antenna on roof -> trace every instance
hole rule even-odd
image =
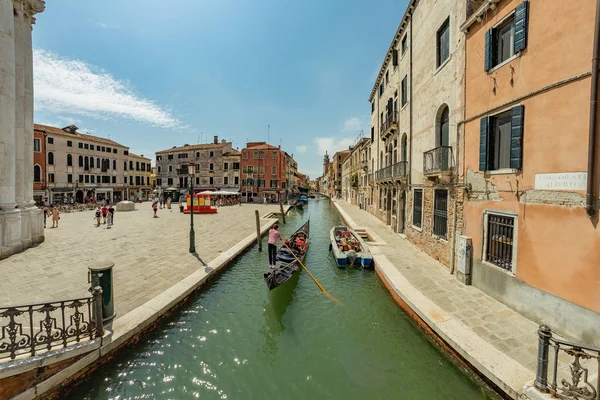
[[[268,133],[267,144],[269,143],[270,139],[270,125],[268,125]]]

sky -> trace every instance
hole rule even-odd
[[[75,124],[83,132],[111,139],[129,147],[131,152],[155,159],[154,152],[185,144],[212,142],[214,136],[232,141],[234,148],[242,149],[248,141],[264,141],[281,146],[298,161],[300,171],[314,179],[321,175],[323,155],[347,148],[364,131],[365,137],[370,134],[370,106],[368,99],[381,64],[406,7],[407,0],[308,0],[302,1],[278,0],[55,0],[46,2],[46,10],[38,16],[33,30],[35,122],[60,127]]]

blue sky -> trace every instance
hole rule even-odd
[[[74,122],[82,131],[112,139],[130,147],[132,152],[154,158],[154,152],[177,145],[205,142],[215,135],[235,142],[233,147],[244,148],[246,141],[265,141],[270,124],[270,143],[280,145],[297,159],[300,170],[315,178],[321,173],[324,150],[335,151],[348,146],[362,130],[368,135],[370,111],[368,98],[383,58],[405,9],[407,1],[321,0],[290,1],[286,0],[95,0],[61,0],[48,3],[33,29],[35,101],[35,122],[64,127]]]

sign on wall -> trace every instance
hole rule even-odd
[[[535,190],[554,190],[577,191],[585,191],[587,187],[587,172],[573,172],[571,173],[560,173],[538,174],[535,175]]]

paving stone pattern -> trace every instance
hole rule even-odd
[[[113,260],[115,310],[118,318],[153,298],[203,266],[202,262],[189,252],[189,232],[190,216],[179,213],[178,207],[174,203],[172,210],[158,209],[158,218],[152,218],[151,203],[136,204],[136,211],[115,213],[115,225],[109,230],[106,225],[95,226],[94,212],[90,211],[61,214],[59,228],[51,229],[50,217],[45,232],[45,243],[0,261],[0,306],[4,306],[70,299],[88,296],[87,270],[89,266],[99,261]],[[246,205],[220,207],[217,214],[193,215],[196,237],[196,250],[200,259],[207,263],[249,235],[255,233],[255,209],[259,210],[260,216],[279,211],[279,205]],[[261,218],[261,226],[269,222]]]

